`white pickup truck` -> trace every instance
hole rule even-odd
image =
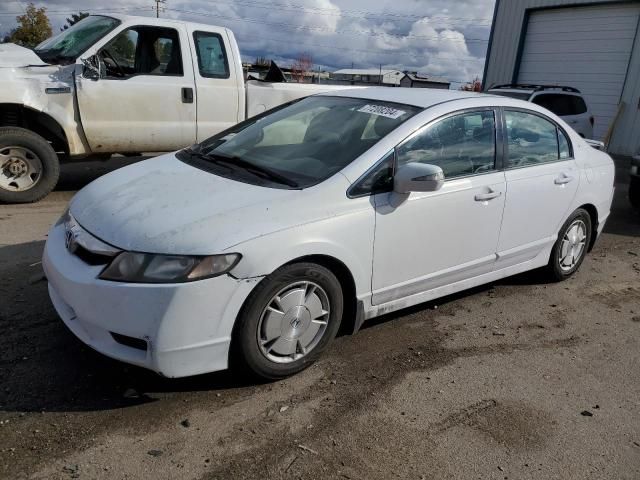
[[[331,89],[344,87],[250,81],[245,83],[239,50],[233,33],[225,28],[166,19],[113,15],[88,17],[67,30],[45,41],[32,51],[13,44],[0,44],[0,202],[11,203],[35,202],[48,194],[57,184],[60,161],[115,154],[173,151],[202,140],[245,119],[291,100]]]

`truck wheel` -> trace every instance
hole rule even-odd
[[[58,180],[59,174],[59,160],[57,154],[46,140],[37,134],[26,129],[15,127],[1,127],[0,132],[0,202],[9,203],[28,203],[40,200],[53,190]]]
[[[631,203],[635,208],[640,209],[640,178],[636,177],[632,177],[630,182],[629,191],[629,198]]]

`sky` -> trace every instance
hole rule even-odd
[[[244,61],[252,61],[259,56],[267,57],[285,68],[302,54],[310,55],[316,69],[336,70],[342,68],[383,68],[414,71],[447,78],[453,82],[453,88],[482,74],[495,0],[344,0],[166,0],[161,16],[228,27],[234,32]],[[155,16],[154,0],[48,0],[33,2],[38,6],[46,6],[55,33],[71,12],[84,11],[95,13],[121,12],[134,15]],[[0,5],[0,33],[6,32],[15,26],[15,17],[28,4],[27,0],[1,0]]]

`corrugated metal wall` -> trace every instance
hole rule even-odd
[[[486,75],[484,81],[485,88],[497,83],[511,83],[517,75],[517,66],[519,49],[522,41],[521,35],[524,26],[525,12],[530,9],[553,7],[574,7],[601,4],[631,3],[618,0],[499,0],[493,31],[492,45],[487,60]],[[627,155],[636,154],[640,149],[640,35],[636,39],[622,98],[626,105],[626,109],[617,124],[610,148],[612,152]]]

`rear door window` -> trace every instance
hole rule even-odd
[[[546,108],[558,116],[567,116],[583,114],[588,110],[583,99],[579,96],[553,93],[541,94],[534,97],[532,102],[545,108]]]
[[[197,31],[193,33],[199,70],[201,77],[214,78],[229,78],[229,66],[223,40],[219,34],[208,32]]]
[[[566,135],[555,124],[541,116],[520,111],[505,111],[505,115],[508,145],[507,168],[516,168],[553,162],[571,157],[571,147]]]

